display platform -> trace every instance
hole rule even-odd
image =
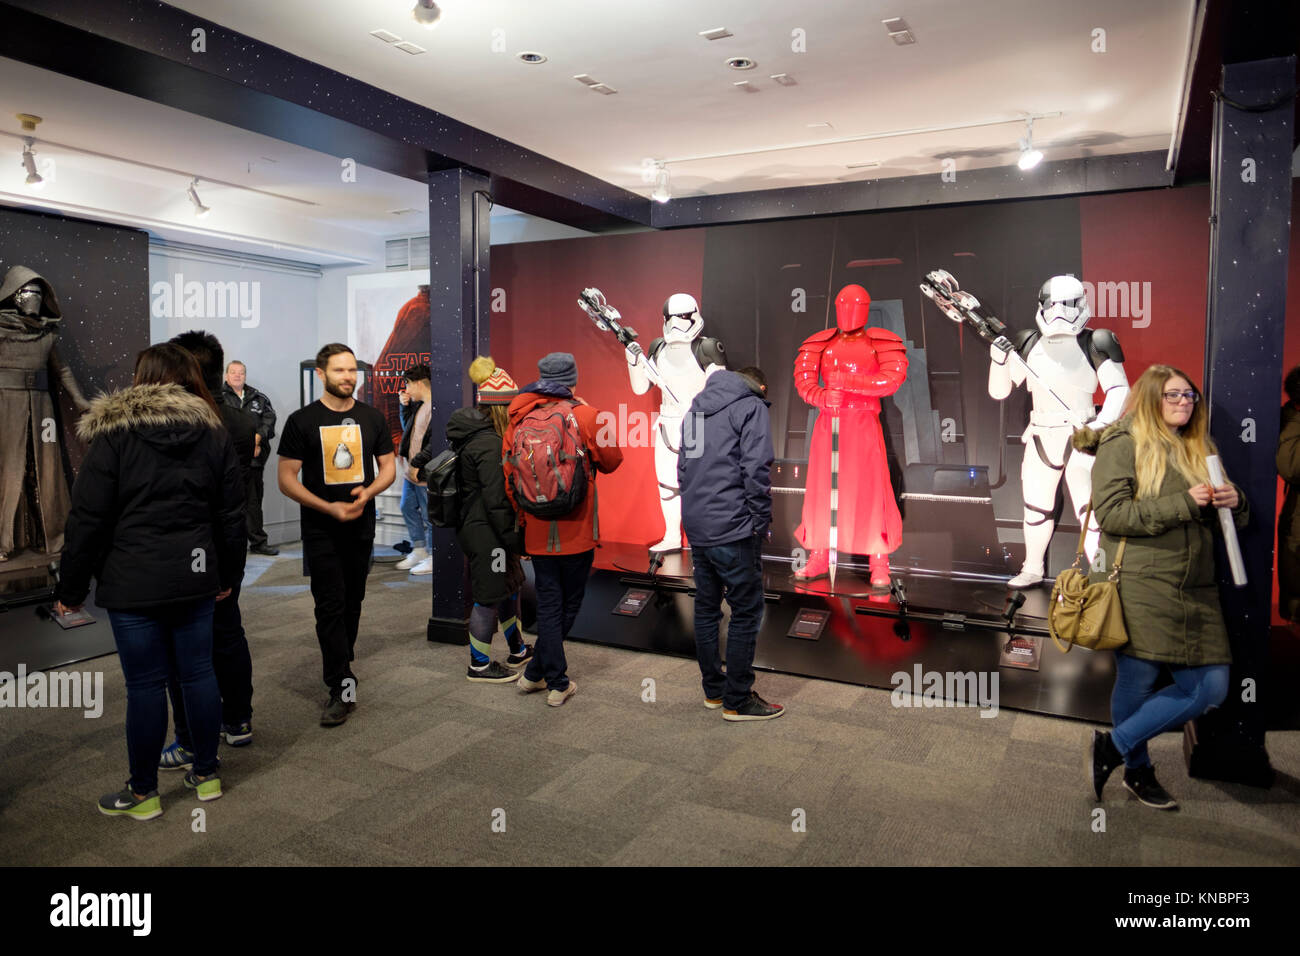
[[[117,652],[107,612],[94,605],[93,600],[88,599],[84,609],[96,618],[94,622],[65,630],[52,620],[46,610],[49,604],[30,604],[10,609],[0,614],[0,672],[15,674],[21,662],[28,673],[62,667]]]
[[[764,586],[768,603],[755,654],[755,668],[887,689],[899,686],[895,675],[902,673],[914,682],[917,672],[998,674],[998,707],[1103,722],[1109,721],[1109,699],[1114,677],[1113,656],[1079,648],[1061,654],[1047,634],[1046,615],[1051,582],[1020,592],[1007,590],[1005,580],[990,576],[941,576],[900,569],[892,573],[893,589],[871,589],[865,565],[841,564],[833,593],[828,580],[795,582],[789,562],[764,557]],[[649,574],[649,554],[643,547],[607,543],[600,546],[584,604],[570,637],[613,646],[693,657],[693,585],[689,550],[668,555],[654,575]]]

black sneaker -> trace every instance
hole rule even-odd
[[[1137,768],[1126,768],[1124,776],[1124,787],[1136,797],[1143,804],[1160,810],[1175,810],[1179,808],[1176,801],[1156,780],[1153,767],[1148,766]]]
[[[268,545],[255,545],[248,548],[249,553],[268,556],[275,556],[280,553],[278,549]]]
[[[344,703],[340,694],[336,693],[331,693],[320,718],[320,725],[324,727],[337,726],[346,722],[349,711],[348,705]]]
[[[727,721],[746,721],[771,719],[781,716],[784,712],[783,706],[778,704],[770,704],[763,699],[755,692],[751,692],[750,696],[746,702],[736,709],[724,708],[723,718]]]
[[[99,800],[98,807],[101,813],[111,816],[121,815],[140,821],[150,820],[162,815],[162,809],[159,794],[156,790],[137,798],[129,786],[120,792],[106,795]]]
[[[1110,733],[1094,730],[1088,750],[1087,770],[1098,801],[1102,800],[1102,794],[1105,783],[1113,771],[1123,763],[1123,757],[1115,746]]]
[[[511,653],[508,657],[506,662],[509,667],[518,667],[522,666],[532,659],[534,652],[532,646],[525,643],[519,653]]]
[[[519,679],[521,672],[510,670],[497,661],[490,661],[486,666],[477,669],[471,665],[467,669],[467,679],[472,682],[507,683],[515,681]]]

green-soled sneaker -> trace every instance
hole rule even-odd
[[[160,797],[157,791],[152,791],[138,799],[129,786],[120,792],[108,794],[100,798],[98,805],[100,812],[109,816],[126,816],[136,820],[151,820],[163,814]]]
[[[208,801],[217,799],[222,796],[221,781],[215,774],[201,780],[192,769],[186,775],[184,781],[185,786],[189,789],[196,790],[199,801]]]

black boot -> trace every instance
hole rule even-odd
[[[1153,766],[1135,768],[1126,768],[1124,776],[1124,786],[1145,805],[1161,810],[1178,810],[1178,802],[1156,781]]]
[[[1110,733],[1094,730],[1090,747],[1090,775],[1097,801],[1102,800],[1102,794],[1105,783],[1113,771],[1123,763],[1123,758],[1114,744]]]

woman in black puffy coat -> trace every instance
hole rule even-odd
[[[466,678],[473,682],[509,683],[518,679],[522,667],[532,655],[532,648],[523,642],[518,621],[518,592],[525,579],[520,560],[522,545],[515,511],[506,493],[502,460],[502,438],[507,424],[506,409],[519,392],[513,379],[488,357],[477,357],[468,371],[478,390],[478,406],[458,410],[451,415],[446,430],[447,443],[457,455],[460,518],[456,537],[468,560],[473,606],[469,622],[471,659]],[[490,658],[491,642],[499,622],[510,648],[506,667]]]
[[[96,604],[108,611],[127,689],[127,740],[131,775],[125,790],[101,798],[100,812],[146,821],[163,813],[157,789],[158,762],[167,731],[167,681],[172,662],[180,680],[195,747],[195,759],[184,783],[204,801],[221,797],[217,752],[221,716],[220,699],[211,660],[213,603],[226,597],[242,576],[245,557],[244,489],[233,444],[192,355],[178,346],[163,343],[139,354],[133,387],[96,398],[77,426],[89,449],[75,482],[61,563],[56,610],[75,611],[85,603],[92,576],[97,580]]]

